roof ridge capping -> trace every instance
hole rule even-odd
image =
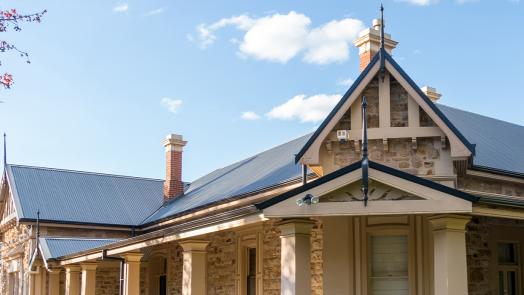
[[[14,168],[34,169],[52,171],[59,172],[72,173],[81,174],[94,175],[108,177],[126,178],[131,179],[137,179],[155,181],[164,181],[163,179],[135,176],[116,174],[100,172],[86,171],[70,169],[58,168],[47,167],[27,165],[15,164],[8,164],[5,166],[16,167]]]

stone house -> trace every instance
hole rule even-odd
[[[182,152],[186,143],[180,135],[169,135],[164,142],[166,153],[166,179],[162,180],[7,164],[3,173],[0,195],[1,207],[0,294],[111,294],[258,295],[295,294],[358,295],[403,294],[454,295],[523,294],[524,196],[524,127],[438,104],[439,94],[431,87],[419,88],[390,55],[397,44],[389,34],[380,34],[381,21],[375,20],[372,27],[362,32],[355,44],[359,49],[361,74],[321,125],[315,132],[220,169],[190,183],[182,182]],[[364,113],[362,100],[365,96],[367,105]]]

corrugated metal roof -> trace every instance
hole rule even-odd
[[[46,260],[91,249],[103,246],[119,241],[121,239],[105,239],[83,238],[74,238],[76,237],[69,238],[47,237],[43,237],[39,239],[44,257]]]
[[[294,163],[294,156],[306,143],[311,136],[309,134],[223,168],[214,171],[190,184],[184,195],[163,206],[162,180],[139,178],[93,173],[13,165],[8,165],[8,173],[11,177],[10,183],[15,187],[19,202],[17,209],[21,218],[36,219],[36,211],[41,210],[41,219],[72,222],[124,225],[137,225],[150,223],[173,215],[283,183],[301,176],[301,166]],[[474,165],[524,174],[524,127],[446,106],[437,104],[438,108],[467,139],[471,143],[476,145],[476,154],[473,161]]]
[[[15,165],[9,164],[7,169],[10,182],[15,184],[17,197],[20,203],[19,218],[30,219],[36,219],[36,214],[39,209],[41,220],[118,225],[136,225],[157,210],[163,203],[163,180],[140,178],[65,170]]]
[[[184,196],[175,199],[161,208],[150,217],[144,221],[144,224],[151,222],[195,208],[226,199],[262,189],[282,183],[301,176],[301,164],[295,164],[294,159],[295,155],[306,142],[311,135],[309,134],[266,151],[221,169],[219,169],[191,183]]]
[[[472,144],[476,144],[475,153],[473,160],[473,165],[517,173],[524,174],[524,126],[518,125],[473,113],[443,105],[437,103],[436,105]]]

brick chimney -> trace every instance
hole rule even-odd
[[[166,138],[163,143],[165,148],[166,154],[166,178],[164,184],[164,200],[166,201],[173,198],[183,194],[184,190],[184,184],[182,180],[182,154],[183,148],[187,142],[183,141],[183,137],[181,135],[173,134],[169,134]]]
[[[443,96],[441,94],[437,92],[436,88],[431,87],[427,86],[425,86],[421,88],[422,92],[426,94],[433,102],[435,102],[441,98],[439,97]]]
[[[360,71],[363,71],[370,62],[374,56],[380,49],[380,39],[381,19],[374,19],[372,23],[372,27],[364,30],[360,32],[358,39],[354,41],[354,45],[359,48],[360,64]],[[385,33],[384,38],[384,46],[387,52],[391,54],[392,50],[397,46],[398,42],[392,39],[390,34]]]

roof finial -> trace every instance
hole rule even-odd
[[[384,19],[384,8],[381,2],[381,6],[380,8],[381,12],[380,33],[380,61],[380,69],[379,76],[382,82],[384,82],[385,74],[385,50],[384,45],[385,47],[384,36],[384,26],[385,28]]]
[[[381,2],[381,9],[380,7],[381,13],[381,21],[380,26],[381,30],[380,35],[381,45],[380,43],[381,48],[384,48],[384,29],[385,25],[384,20],[384,8]]]
[[[368,198],[368,191],[369,187],[368,174],[369,163],[368,156],[368,147],[367,124],[367,117],[366,113],[367,105],[366,97],[362,95],[362,158],[361,162],[362,170],[362,184],[361,188],[363,195],[364,206],[367,206]]]
[[[6,134],[4,131],[3,136],[3,161],[4,167],[6,166],[7,162],[6,145]]]

